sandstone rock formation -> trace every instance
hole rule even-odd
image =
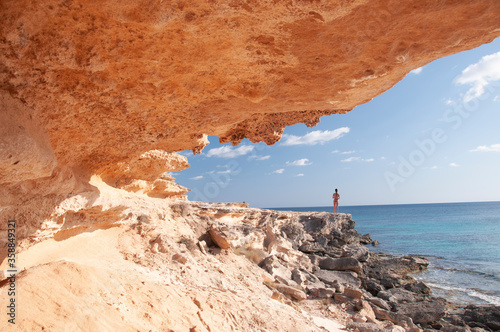
[[[40,330],[63,331],[109,330],[140,331],[158,330],[167,331],[338,331],[344,326],[353,331],[471,331],[472,327],[479,331],[496,330],[499,325],[498,307],[469,307],[459,311],[442,299],[431,297],[429,287],[407,275],[426,268],[427,260],[412,256],[383,258],[371,252],[363,263],[356,259],[357,251],[346,250],[357,246],[366,238],[356,232],[350,216],[344,214],[284,212],[248,208],[237,204],[214,204],[182,201],[174,202],[142,195],[143,210],[137,208],[137,193],[130,193],[121,202],[129,219],[97,229],[92,229],[43,241],[18,254],[20,272],[16,276],[18,312],[16,327],[23,331]],[[304,242],[315,242],[326,248],[313,253],[299,251]],[[6,280],[0,281],[0,298],[7,299]],[[8,323],[4,318],[0,323],[0,330],[7,330]],[[346,265],[336,262],[348,262],[356,271],[345,269]],[[348,243],[342,244],[332,239],[340,239]],[[332,230],[326,235],[324,229]],[[5,261],[0,267],[6,269]]]
[[[16,219],[17,250],[31,262],[19,276],[25,290],[26,310],[38,318],[22,322],[25,329],[64,329],[57,322],[71,314],[97,305],[101,312],[87,311],[70,328],[97,327],[87,318],[95,314],[109,330],[126,329],[122,321],[133,321],[130,329],[168,328],[196,331],[216,326],[223,330],[279,329],[308,331],[333,324],[323,316],[332,310],[310,304],[315,315],[297,311],[296,304],[281,291],[302,299],[304,292],[330,299],[334,288],[337,298],[348,297],[340,280],[351,280],[350,286],[362,286],[373,295],[395,287],[410,287],[410,279],[397,277],[400,270],[375,270],[371,255],[357,246],[372,240],[356,236],[349,219],[335,218],[328,215],[287,215],[273,223],[264,222],[272,216],[250,210],[212,215],[213,206],[189,208],[175,200],[183,200],[188,189],[175,184],[173,177],[165,173],[189,167],[185,158],[174,153],[186,149],[198,154],[208,142],[207,135],[219,136],[221,142],[239,143],[243,139],[270,144],[278,142],[285,127],[300,122],[313,127],[323,115],[344,113],[389,89],[410,71],[433,60],[492,41],[500,35],[500,2],[493,0],[440,1],[389,1],[371,0],[327,1],[284,0],[162,1],[5,0],[0,2],[0,262],[5,258],[7,243],[6,219]],[[359,313],[412,328],[406,316],[387,310],[382,298],[363,298],[384,307],[370,312],[365,302],[358,303]],[[102,264],[73,248],[90,242],[104,231],[110,255],[100,256]],[[358,263],[343,271],[320,270],[318,264],[323,254],[341,262],[353,259],[363,264],[370,276],[362,282]],[[215,252],[207,224],[217,229],[228,256]],[[39,289],[62,311],[48,314],[38,311],[44,302]],[[170,308],[154,294],[180,302],[178,307]],[[238,265],[228,278],[224,277],[224,266]],[[87,291],[101,295],[97,298],[76,296]],[[165,323],[162,315],[171,309],[173,318]],[[56,283],[39,284],[48,274]],[[242,296],[258,295],[249,303],[242,300]],[[240,220],[225,230],[224,224],[232,220]],[[318,221],[324,220],[329,228],[318,228]],[[361,321],[358,330],[374,322]],[[266,259],[265,270],[255,265]],[[249,219],[258,224],[246,225],[242,220]],[[187,287],[181,293],[173,285]],[[267,226],[255,231],[260,221]],[[276,324],[273,317],[284,317]],[[172,272],[172,280],[163,270]]]
[[[72,211],[93,207],[91,203],[99,194],[88,184],[91,176],[97,174],[121,188],[158,197],[182,196],[187,190],[173,184],[172,179],[162,174],[178,167],[169,163],[170,157],[158,168],[161,151],[173,152],[189,149],[198,154],[207,143],[206,135],[218,135],[221,142],[239,143],[243,138],[271,144],[279,140],[285,126],[301,122],[313,127],[323,115],[346,112],[390,88],[410,71],[440,57],[478,46],[500,35],[499,25],[500,3],[494,0],[444,1],[380,1],[376,0],[328,1],[266,1],[230,0],[217,2],[195,1],[127,1],[113,2],[70,0],[17,1],[7,0],[0,3],[0,184],[0,219],[16,217],[24,228],[20,238],[28,238],[51,222],[54,230],[61,204],[72,198]]]

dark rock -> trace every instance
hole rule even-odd
[[[366,265],[366,271],[368,276],[375,279],[381,280],[383,275],[394,274],[401,276],[406,275],[411,273],[415,273],[423,270],[427,267],[428,261],[419,257],[405,256],[406,257],[384,259],[376,258],[372,256],[373,259],[369,260]]]
[[[446,325],[442,326],[438,329],[435,329],[444,332],[471,332],[471,329],[467,327],[461,326],[456,326],[449,324],[451,325]],[[432,326],[435,327],[440,327],[438,326]]]
[[[319,266],[319,264],[320,260],[324,259],[325,258],[314,254],[309,254],[308,256],[310,260],[313,265]]]
[[[380,298],[370,298],[368,301],[372,304],[377,306],[385,310],[390,311],[391,309],[391,308],[388,303],[384,300]]]
[[[405,289],[411,292],[418,294],[431,294],[432,292],[431,288],[426,285],[426,284],[422,282],[417,282],[419,283],[409,283],[405,285],[404,286]]]
[[[473,327],[469,330],[471,330],[471,332],[489,332],[489,331],[480,327]]]
[[[385,290],[385,289],[381,284],[376,281],[372,279],[366,279],[363,281],[363,285],[365,289],[373,295],[375,296],[379,293],[378,292]]]
[[[332,246],[327,246],[325,249],[325,254],[333,258],[338,258],[342,257],[342,250],[339,248]]]
[[[383,274],[381,277],[380,282],[382,286],[388,289],[402,286],[404,282],[404,279],[400,276],[396,274]]]
[[[281,235],[286,238],[292,242],[293,248],[296,249],[304,242],[308,239],[308,235],[306,231],[305,233],[304,227],[302,224],[296,221],[290,221],[282,225],[281,229]]]
[[[352,272],[338,271],[332,271],[320,269],[314,273],[319,279],[329,285],[333,285],[336,281],[342,284],[352,285],[359,288],[361,286],[361,282],[356,273]]]
[[[416,302],[423,299],[418,298],[418,295],[409,291],[405,289],[399,288],[393,288],[386,291],[391,295],[392,301],[399,303],[407,303]]]
[[[369,234],[365,234],[360,237],[359,242],[362,244],[370,244],[372,242],[371,235]]]
[[[445,316],[446,312],[446,300],[439,298],[434,298],[424,301],[403,304],[399,304],[397,312],[401,314],[405,315],[411,318],[415,324],[424,324],[429,325],[438,321]]]
[[[296,268],[291,271],[291,280],[292,280],[298,284],[300,286],[304,285],[303,284],[307,279],[304,273],[298,269]]]
[[[302,270],[301,272],[302,272],[306,279],[305,283],[308,284],[316,284],[320,283],[323,284],[322,288],[324,286],[323,282],[321,282],[317,276],[312,273],[305,271]]]
[[[381,243],[379,241],[375,240],[371,243],[372,245],[372,246],[376,247]]]
[[[387,291],[380,291],[377,295],[377,297],[389,302],[396,302],[396,300],[392,295],[392,294]]]
[[[334,281],[332,285],[331,286],[331,287],[335,288],[336,292],[340,293],[344,293],[345,287],[337,281]]]
[[[494,331],[500,330],[500,306],[486,306],[482,307],[471,305],[465,308],[464,316],[464,320],[469,326],[474,327],[486,327]]]
[[[310,254],[319,253],[325,253],[325,248],[318,243],[316,242],[304,242],[298,249],[299,251]]]
[[[369,259],[370,255],[368,248],[359,244],[350,244],[343,247],[341,256],[344,257],[350,257],[355,259],[359,261],[360,262],[365,262]]]
[[[334,258],[329,257],[322,259],[319,263],[319,267],[323,269],[329,270],[340,271],[346,271],[350,270],[359,274],[362,273],[362,266],[359,261],[353,258],[348,257],[338,258]]]

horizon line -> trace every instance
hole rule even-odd
[[[403,203],[381,204],[364,204],[346,205],[342,205],[338,207],[349,207],[372,206],[383,206],[406,205],[420,205],[443,204],[452,204],[475,203],[496,203],[494,202],[500,203],[500,200],[493,200],[489,201],[466,201],[444,202],[438,202],[416,203]],[[289,206],[275,207],[256,207],[263,209],[275,209],[298,208],[317,208],[328,207],[331,205],[322,205],[318,206]]]

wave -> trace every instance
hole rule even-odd
[[[492,305],[500,306],[500,296],[485,293],[481,290],[477,289],[470,289],[462,288],[454,286],[448,286],[441,284],[431,283],[427,283],[431,288],[438,289],[446,291],[453,293],[462,293],[468,296],[468,297],[475,298]],[[459,298],[461,296],[456,296]],[[467,300],[463,302],[468,302]]]
[[[434,266],[430,266],[429,269],[439,270],[449,272],[456,272],[471,275],[477,276],[483,278],[500,282],[500,276],[490,273],[487,272],[470,269],[464,269],[452,267]]]

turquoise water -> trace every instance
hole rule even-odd
[[[371,233],[372,239],[380,242],[379,246],[370,250],[399,255],[413,254],[426,256],[430,261],[429,269],[413,277],[424,281],[432,288],[435,295],[444,297],[454,303],[489,304],[500,305],[500,202],[476,202],[474,203],[456,203],[368,206],[341,206],[338,212],[351,214],[356,223],[356,229],[360,234]],[[288,208],[281,208],[278,210],[307,211],[325,211],[332,212],[332,207]]]

